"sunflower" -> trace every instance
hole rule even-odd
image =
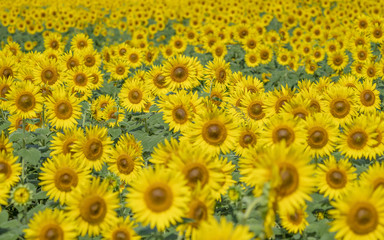
[[[226,55],[228,51],[227,50],[226,44],[222,41],[217,41],[219,42],[214,43],[210,49],[211,51],[212,56],[215,58],[221,58],[223,59]]]
[[[175,56],[176,54],[176,52],[171,45],[160,45],[160,50],[162,54],[162,55],[165,59],[169,59]]]
[[[369,117],[363,115],[354,119],[348,124],[345,127],[342,134],[341,134],[338,147],[339,151],[347,157],[352,157],[356,159],[363,157],[368,157],[371,150],[371,146],[377,144],[376,136],[377,138],[376,126],[374,126],[368,121]]]
[[[160,97],[158,105],[163,113],[163,119],[165,123],[169,124],[169,128],[175,132],[180,131],[185,131],[186,127],[187,129],[192,122],[194,115],[192,106],[190,104],[189,94],[188,94],[183,90],[177,92],[174,94],[167,95]]]
[[[90,72],[91,74],[91,84],[90,88],[93,90],[97,90],[101,88],[103,86],[104,80],[103,78],[104,74],[97,68],[92,68]]]
[[[104,163],[108,158],[111,152],[111,146],[112,142],[109,136],[108,138],[108,133],[106,128],[99,128],[98,126],[86,127],[86,136],[75,141],[72,149],[74,153],[73,158],[85,164],[89,168],[93,168],[97,171],[100,171]]]
[[[92,79],[90,70],[86,67],[80,66],[81,67],[76,67],[72,69],[67,71],[64,78],[67,85],[69,89],[72,89],[77,92],[83,93],[90,89],[92,86]]]
[[[286,113],[291,114],[293,118],[297,118],[305,120],[311,113],[311,107],[310,109],[311,100],[305,98],[301,95],[295,95],[290,101],[282,106],[282,113]]]
[[[260,64],[259,57],[256,51],[250,51],[245,54],[245,62],[248,67],[252,68],[256,67]]]
[[[356,104],[359,100],[356,100],[356,95],[354,90],[350,88],[342,86],[332,86],[327,92],[325,96],[326,103],[326,107],[325,112],[329,113],[330,115],[337,124],[343,125],[351,121],[352,117],[354,117],[357,113],[357,108]]]
[[[268,119],[265,129],[262,133],[260,139],[260,144],[268,147],[277,144],[282,141],[286,142],[287,146],[303,146],[305,143],[305,131],[301,121],[301,119],[295,118],[290,117],[290,115],[286,113],[282,113],[274,116]]]
[[[99,121],[103,120],[104,116],[104,111],[107,107],[116,105],[115,100],[109,95],[100,95],[97,99],[93,100],[91,107],[92,117]]]
[[[223,157],[219,157],[217,161],[219,166],[216,170],[217,172],[221,173],[222,177],[221,175],[219,182],[218,180],[219,187],[220,185],[219,189],[211,189],[211,194],[214,199],[218,201],[221,201],[222,196],[226,195],[227,192],[229,188],[235,184],[237,182],[233,179],[232,175],[235,169],[235,165],[230,161],[228,161],[228,159]]]
[[[16,163],[18,158],[13,156],[13,153],[6,153],[2,150],[0,153],[0,166],[1,174],[4,174],[5,177],[1,179],[1,185],[6,185],[4,186],[10,187],[14,186],[20,179],[20,175],[22,170],[21,165],[20,163]]]
[[[154,149],[150,159],[149,160],[152,164],[164,166],[166,168],[168,168],[169,163],[174,161],[174,159],[178,156],[179,150],[187,146],[189,146],[189,142],[185,141],[179,141],[174,138],[169,139],[171,140],[165,139],[164,142],[160,142]]]
[[[108,126],[112,128],[116,126],[118,127],[120,123],[124,120],[125,115],[124,114],[124,110],[114,105],[108,105],[103,111],[103,115],[102,119],[104,119],[108,124]]]
[[[193,146],[197,146],[205,145],[208,151],[212,152],[214,154],[225,153],[229,152],[235,145],[236,138],[238,131],[233,120],[230,116],[226,115],[224,111],[219,109],[215,107],[211,107],[211,109],[207,109],[208,111],[204,112],[200,115],[197,115],[195,121],[186,131],[181,133],[191,142]]]
[[[72,38],[71,45],[71,50],[74,51],[83,51],[88,49],[89,48],[93,48],[93,40],[87,36],[88,35],[82,33],[78,33]]]
[[[41,168],[41,172],[39,177],[40,181],[39,185],[42,185],[42,190],[47,192],[49,199],[53,199],[55,201],[59,201],[61,205],[67,203],[68,198],[70,194],[73,194],[75,190],[81,187],[81,185],[85,184],[89,181],[91,177],[89,168],[85,165],[78,161],[74,161],[68,153],[67,155],[56,155],[44,162]]]
[[[116,142],[116,146],[120,146],[124,147],[125,146],[129,148],[133,148],[137,153],[137,154],[141,155],[143,150],[143,147],[141,141],[137,141],[133,135],[128,133],[124,134],[121,134],[117,143]]]
[[[117,222],[112,225],[111,227],[104,229],[102,233],[103,239],[108,240],[139,240],[142,238],[138,235],[137,235],[133,228],[135,227],[135,224],[129,220],[128,216],[125,220],[123,217],[119,217]]]
[[[99,53],[95,50],[90,48],[89,49],[82,51],[79,55],[80,60],[81,58],[81,63],[85,66],[89,68],[97,67],[98,68],[100,66],[101,62],[101,57]]]
[[[367,61],[363,66],[362,73],[362,77],[366,80],[372,80],[372,81],[376,79],[380,76],[379,70],[379,66],[377,62],[371,61]]]
[[[18,66],[17,62],[18,62],[17,58],[13,56],[5,56],[5,55],[0,53],[0,78],[14,78],[17,74],[18,70]]]
[[[258,146],[258,142],[260,135],[261,131],[261,127],[257,124],[255,124],[251,122],[247,123],[242,123],[239,128],[239,135],[236,149],[234,151],[241,157],[246,149],[255,148]]]
[[[166,94],[170,91],[167,86],[163,69],[159,66],[153,65],[151,69],[146,73],[145,77],[146,85],[147,85],[150,92],[156,96],[161,96]]]
[[[208,222],[202,222],[196,232],[195,239],[204,240],[220,239],[235,240],[248,240],[254,238],[254,234],[250,231],[248,226],[240,225],[234,226],[233,222],[227,221],[223,216],[218,223],[215,218]]]
[[[208,188],[197,187],[192,193],[191,199],[188,205],[189,208],[186,214],[186,218],[193,220],[192,222],[187,222],[179,225],[176,230],[181,232],[178,234],[185,233],[186,239],[196,239],[196,232],[202,222],[210,221],[213,220],[214,207],[215,203],[214,199],[210,196],[210,192]]]
[[[24,119],[27,118],[36,118],[37,114],[36,113],[42,111],[42,106],[43,98],[39,92],[40,88],[34,85],[30,81],[26,82],[20,82],[13,87],[7,95],[9,100],[8,103],[8,109],[12,114],[16,114]]]
[[[132,211],[136,220],[144,225],[148,225],[152,228],[156,227],[157,231],[163,231],[172,224],[176,224],[176,222],[180,222],[185,215],[187,210],[190,197],[190,192],[185,179],[183,177],[179,172],[173,172],[165,169],[159,166],[160,167],[145,169],[140,177],[134,181],[128,189],[129,192],[127,200],[127,205]]]
[[[369,32],[370,41],[374,43],[382,43],[384,39],[384,28],[382,24],[373,24],[369,27],[368,34]]]
[[[132,78],[134,79],[128,79],[123,85],[121,90],[119,94],[119,98],[121,103],[121,106],[125,108],[126,110],[135,112],[139,112],[143,111],[144,108],[146,103],[148,102],[149,94],[148,90],[145,86],[144,82],[143,82],[138,79]]]
[[[0,103],[0,109],[5,110],[7,110],[7,102],[8,100],[7,95],[14,86],[14,82],[13,78],[9,78],[1,77],[0,80],[0,98],[1,96]]]
[[[124,58],[124,60],[126,60],[131,68],[137,68],[141,66],[144,60],[144,54],[141,49],[135,48],[128,48]]]
[[[279,215],[281,219],[281,224],[288,232],[293,234],[298,233],[302,234],[302,233],[309,224],[308,223],[306,219],[309,216],[306,212],[306,204],[304,207],[300,207],[296,209],[295,209],[293,213],[281,211],[280,210]]]
[[[349,60],[347,54],[341,50],[330,53],[328,56],[327,62],[330,67],[335,71],[340,72],[347,66]]]
[[[52,125],[58,129],[63,128],[71,128],[76,125],[77,125],[77,121],[81,116],[79,100],[72,95],[63,87],[59,87],[53,91],[52,96],[48,96],[47,109],[47,117]]]
[[[77,238],[76,229],[76,225],[67,218],[62,210],[47,208],[35,214],[28,224],[28,228],[24,229],[25,234],[25,238],[28,240],[51,239],[58,239],[73,240]]]
[[[62,41],[62,36],[60,33],[52,32],[49,35],[44,37],[44,45],[45,49],[51,49],[58,52],[62,52],[64,49],[65,45]]]
[[[384,165],[381,163],[377,162],[372,165],[369,166],[368,169],[359,176],[359,181],[360,185],[366,188],[370,188],[374,190],[384,187]]]
[[[216,84],[221,85],[227,85],[229,81],[230,74],[231,74],[230,68],[230,64],[225,61],[224,59],[220,58],[214,58],[213,61],[208,62],[206,65],[206,69],[204,71],[205,77],[207,80],[205,85],[209,85],[211,80]]]
[[[28,185],[24,184],[20,184],[16,186],[15,186],[11,192],[10,197],[12,203],[16,206],[26,206],[32,203],[33,196],[33,192]]]
[[[141,172],[142,167],[144,166],[143,159],[141,155],[137,150],[132,147],[125,145],[120,144],[112,151],[111,157],[108,161],[108,166],[109,164],[108,170],[116,174],[123,181],[127,184],[129,184],[139,176]]]
[[[81,65],[81,60],[80,56],[78,52],[74,52],[70,50],[71,51],[69,51],[65,53],[60,56],[59,60],[61,67],[65,69],[66,70],[70,70],[76,67],[82,66]]]
[[[291,99],[294,95],[294,91],[289,88],[287,84],[285,87],[281,86],[281,90],[279,90],[275,89],[274,91],[270,91],[267,93],[266,104],[266,112],[267,116],[269,116],[277,114],[282,110],[282,106],[287,102],[291,100]]]
[[[47,85],[51,87],[54,87],[61,84],[62,80],[61,76],[62,68],[58,63],[56,60],[47,58],[39,58],[33,71],[33,76],[37,83],[37,84],[42,85]]]
[[[50,149],[52,150],[50,154],[51,156],[73,154],[73,150],[72,148],[74,143],[81,138],[83,138],[83,131],[79,128],[66,128],[68,129],[63,129],[63,133],[59,132],[58,132],[56,136],[53,136],[51,143]]]
[[[174,90],[182,88],[189,89],[199,84],[198,82],[196,69],[194,63],[194,58],[181,55],[177,55],[176,57],[169,59],[163,64],[163,68],[165,79],[166,85],[168,85],[170,89]]]
[[[384,226],[384,188],[379,188],[373,192],[371,188],[358,187],[351,191],[343,198],[341,198],[336,201],[331,203],[334,208],[328,211],[332,218],[334,219],[331,223],[330,231],[336,232],[336,238],[341,239],[350,240],[354,239],[358,240],[369,239],[377,239],[384,235],[383,224]]]
[[[169,42],[170,45],[174,47],[173,48],[177,54],[181,54],[185,51],[187,47],[187,43],[185,39],[182,37],[176,35],[172,37],[171,38]]]
[[[383,133],[384,125],[384,117],[382,113],[383,112],[374,112],[376,113],[372,113],[367,116],[367,122],[368,122],[375,128],[376,138],[375,136],[376,143],[370,146],[370,150],[367,153],[367,157],[371,160],[376,159],[377,156],[379,156],[383,155],[384,151],[383,137],[384,131]]]
[[[322,157],[328,155],[328,156],[334,151],[338,138],[339,130],[337,125],[333,121],[329,115],[322,113],[316,113],[306,119],[305,124],[305,129],[307,136],[306,141],[306,149],[310,154],[311,156],[316,157]]]
[[[251,120],[251,123],[259,124],[260,125],[264,123],[265,123],[266,119],[265,106],[265,94],[262,92],[256,94],[248,91],[244,91],[244,93],[240,102],[240,106],[239,108],[242,112],[242,114],[245,114],[246,118]]]
[[[12,142],[10,142],[8,137],[6,136],[4,132],[0,134],[0,153],[3,152],[6,154],[13,153],[14,148],[13,150]]]
[[[255,77],[247,75],[246,77],[242,77],[239,81],[235,83],[235,88],[240,89],[242,89],[251,93],[264,93],[265,89],[264,88],[263,82],[259,79]]]
[[[117,80],[122,80],[128,77],[130,66],[128,61],[124,59],[117,57],[115,57],[109,62],[105,64],[106,71],[111,74],[111,79],[108,80],[108,82],[112,81],[112,80],[116,81]]]
[[[260,64],[267,64],[271,61],[273,56],[273,52],[271,48],[269,46],[262,44],[260,44],[257,48],[258,58],[260,62]]]
[[[352,74],[343,74],[345,75],[341,75],[336,85],[344,86],[349,88],[356,89],[360,86],[361,86],[361,83],[360,83],[358,78]]]
[[[376,84],[374,83],[370,80],[364,80],[362,84],[358,85],[357,90],[358,95],[360,100],[359,112],[366,113],[370,112],[374,112],[378,109],[380,108],[380,104],[381,102],[379,96],[379,92],[376,88]]]
[[[357,61],[364,62],[366,61],[372,57],[372,53],[370,47],[366,46],[360,46],[356,48],[353,48],[352,55],[354,60]]]
[[[325,160],[323,164],[319,164],[316,173],[317,182],[317,187],[320,193],[324,195],[324,197],[329,197],[329,199],[337,199],[342,197],[355,186],[356,174],[355,172],[356,170],[348,160],[349,159],[340,159],[338,162],[333,156],[329,156],[329,159]]]
[[[66,216],[74,222],[78,227],[77,231],[82,236],[87,234],[92,237],[99,235],[101,231],[109,227],[118,221],[116,210],[119,206],[118,193],[108,189],[108,181],[101,181],[100,178],[93,178],[92,181],[74,190],[73,194],[68,197],[66,210],[67,210]]]

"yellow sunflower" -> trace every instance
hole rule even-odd
[[[107,181],[101,181],[100,178],[95,178],[89,183],[85,184],[78,188],[69,196],[67,201],[66,216],[70,219],[78,226],[77,231],[81,236],[88,234],[89,237],[100,235],[101,231],[109,227],[118,221],[116,210],[119,206],[118,192],[112,192],[108,187],[109,185]]]
[[[90,48],[84,51],[82,51],[79,55],[80,60],[81,58],[81,63],[85,66],[89,68],[93,68],[94,67],[98,68],[100,66],[101,62],[101,57],[99,53],[97,51]]]
[[[171,225],[181,221],[187,210],[190,197],[190,192],[185,179],[179,172],[173,172],[158,166],[159,167],[145,169],[140,177],[134,181],[128,189],[129,193],[127,199],[127,205],[132,211],[136,220],[144,225],[148,225],[152,228],[156,227],[157,230],[162,232]]]
[[[242,123],[239,128],[239,135],[236,148],[234,151],[241,157],[246,149],[255,148],[258,146],[259,139],[261,131],[261,127],[257,124],[251,122],[247,123]]]
[[[9,110],[12,114],[16,114],[24,119],[27,118],[37,118],[37,112],[41,112],[42,110],[43,97],[41,95],[39,87],[35,86],[31,82],[27,81],[28,82],[21,82],[15,85],[15,87],[11,89],[7,96],[9,98],[8,105]]]
[[[305,124],[305,130],[307,135],[306,142],[306,151],[308,151],[312,157],[322,157],[327,155],[329,156],[334,150],[338,139],[339,131],[338,127],[333,121],[329,115],[322,113],[316,113],[306,119]]]
[[[4,174],[4,178],[1,178],[1,185],[3,185],[7,187],[11,187],[15,185],[16,183],[20,181],[20,177],[22,169],[20,163],[17,163],[17,157],[13,156],[13,153],[5,153],[4,151],[0,151],[0,174]]]
[[[27,228],[23,230],[25,233],[25,239],[29,240],[52,239],[75,240],[77,237],[76,229],[76,225],[72,221],[65,217],[64,211],[56,209],[47,208],[42,211],[37,212],[30,221]]]
[[[359,182],[362,187],[369,188],[373,189],[375,191],[376,189],[383,188],[384,186],[384,167],[383,163],[382,163],[377,162],[372,165],[369,166],[367,170],[362,173],[359,177]]]
[[[354,240],[377,239],[381,238],[384,234],[384,189],[380,188],[373,192],[371,188],[358,187],[351,191],[343,198],[341,198],[336,201],[331,203],[334,208],[328,211],[332,218],[334,219],[331,223],[330,231],[336,232],[336,239]]]
[[[30,204],[33,197],[33,192],[28,185],[24,184],[18,184],[17,186],[13,187],[10,198],[12,203],[16,205],[14,206],[26,206]]]
[[[178,154],[180,149],[187,146],[185,141],[181,142],[174,138],[169,139],[171,140],[166,139],[162,142],[157,145],[154,149],[150,159],[149,160],[152,164],[159,165],[163,166],[167,168],[169,163],[174,161]]]
[[[195,122],[186,131],[181,133],[191,142],[192,145],[196,147],[204,145],[206,149],[210,152],[214,154],[224,153],[228,153],[232,149],[235,147],[236,138],[238,133],[238,129],[230,116],[226,115],[225,112],[215,107],[211,107],[211,109],[206,109],[209,110],[200,115],[196,116]]]
[[[140,156],[142,154],[143,148],[141,141],[139,141],[131,134],[128,133],[120,135],[118,142],[117,141],[116,146],[120,146],[124,147],[125,146],[129,148],[133,148]]]
[[[206,64],[206,68],[204,71],[205,76],[206,80],[206,85],[210,86],[210,84],[211,79],[215,84],[221,85],[225,85],[224,86],[228,84],[230,75],[231,73],[230,68],[230,64],[226,62],[223,58],[215,58],[211,61]]]
[[[384,133],[384,116],[382,112],[376,112],[366,116],[368,117],[367,122],[371,123],[369,124],[373,126],[374,126],[376,134],[375,140],[377,141],[376,143],[370,146],[370,151],[368,151],[367,155],[370,160],[374,159],[378,156],[379,156],[383,155],[384,151],[384,137],[383,139]]]
[[[165,82],[168,87],[173,90],[180,89],[190,89],[194,86],[198,85],[197,73],[195,65],[193,64],[194,58],[181,55],[177,55],[176,57],[168,59],[163,65],[163,69],[165,78]]]
[[[376,126],[374,126],[368,121],[369,117],[362,115],[352,120],[351,123],[346,125],[340,137],[338,148],[340,152],[349,158],[352,157],[356,159],[363,157],[368,157],[371,150],[371,146],[377,144],[377,138]]]
[[[71,45],[71,50],[80,52],[88,49],[89,48],[93,48],[93,40],[87,36],[88,35],[82,33],[78,33],[72,38]]]
[[[159,66],[153,65],[151,69],[146,73],[145,78],[146,84],[151,93],[155,95],[156,96],[160,96],[164,95],[170,91],[167,86],[165,79],[165,75],[163,70],[161,66]]]
[[[347,66],[348,62],[349,61],[348,56],[344,51],[340,50],[333,52],[328,55],[327,63],[333,70],[338,72],[342,72],[345,67]]]
[[[39,175],[40,183],[38,184],[42,186],[42,190],[47,192],[49,199],[53,199],[55,201],[59,201],[61,205],[66,203],[69,195],[71,194],[82,185],[87,183],[91,177],[89,168],[85,165],[78,161],[74,161],[68,153],[67,155],[58,155],[54,156],[46,161],[41,168],[41,172]]]
[[[47,106],[47,117],[52,126],[58,129],[65,128],[71,128],[77,125],[77,121],[81,116],[81,111],[80,113],[81,108],[79,104],[79,100],[72,95],[63,87],[59,87],[54,90],[52,96],[48,96],[48,100],[46,104]]]
[[[137,235],[133,228],[135,227],[135,224],[129,220],[128,216],[125,220],[123,217],[119,217],[117,222],[113,225],[110,227],[103,230],[102,235],[104,240],[140,240],[141,236]]]
[[[6,136],[4,132],[0,134],[0,153],[3,152],[6,154],[13,153],[14,148],[13,150],[12,142],[10,142],[8,137]]]
[[[292,234],[298,233],[302,234],[302,233],[309,224],[308,223],[306,219],[309,216],[306,212],[306,204],[304,207],[300,207],[296,209],[295,209],[293,213],[288,212],[284,212],[284,210],[280,211],[279,214],[281,221],[282,226],[290,233],[294,233]]]
[[[318,165],[317,173],[316,177],[317,179],[317,183],[316,185],[320,193],[327,197],[330,199],[337,199],[342,197],[349,191],[353,189],[356,178],[357,177],[355,172],[356,170],[348,160],[349,159],[340,159],[338,162],[333,156],[329,156],[329,159],[324,161],[324,163]]]
[[[124,58],[127,62],[128,61],[130,67],[133,68],[137,68],[141,66],[144,60],[144,54],[141,49],[135,48],[128,48]]]
[[[59,132],[58,132],[56,136],[53,136],[51,143],[50,149],[52,150],[50,154],[51,156],[58,155],[66,155],[68,154],[73,155],[73,152],[74,153],[72,148],[75,142],[76,141],[84,137],[84,134],[81,128],[71,128],[69,129],[63,129],[63,133]]]
[[[0,103],[0,109],[5,110],[7,110],[7,105],[8,97],[7,95],[14,86],[14,82],[13,78],[9,78],[1,77],[0,80],[0,98],[1,96]]]
[[[42,58],[39,58],[33,71],[33,76],[36,81],[37,84],[42,85],[47,85],[53,87],[54,87],[61,84],[62,82],[61,71],[62,73],[62,68],[59,63],[55,60],[41,57]]]
[[[220,188],[216,190],[217,189],[211,189],[211,194],[213,198],[217,201],[221,201],[222,196],[226,195],[227,192],[229,188],[235,184],[237,182],[233,179],[232,175],[235,169],[235,165],[225,157],[219,157],[217,161],[219,166],[217,170],[221,175],[221,176],[218,182]]]
[[[124,84],[118,96],[119,96],[120,102],[122,107],[129,111],[136,112],[142,112],[145,107],[146,103],[148,103],[149,94],[148,90],[143,82],[138,79],[133,78],[135,79],[128,79]]]
[[[208,222],[201,222],[200,226],[196,232],[196,236],[194,240],[211,240],[216,239],[237,240],[248,240],[254,238],[254,234],[250,231],[248,226],[240,225],[234,226],[233,222],[227,221],[223,216],[218,223],[215,218]]]
[[[116,146],[111,155],[111,157],[108,161],[108,166],[109,164],[108,170],[114,173],[123,181],[127,184],[129,184],[139,176],[144,165],[143,159],[141,155],[137,150],[130,146],[121,144]]]
[[[357,87],[357,91],[359,98],[360,102],[359,107],[359,111],[363,113],[374,112],[380,108],[381,101],[379,97],[379,92],[376,88],[376,84],[372,82],[374,81],[368,80],[364,80],[362,84]]]
[[[268,92],[266,102],[266,112],[267,116],[269,116],[274,115],[278,113],[282,110],[282,106],[287,102],[291,100],[291,99],[294,95],[294,91],[289,88],[287,84],[284,88],[282,85],[280,90],[274,89],[276,90],[272,91]]]
[[[74,142],[72,149],[74,153],[73,158],[80,162],[85,164],[88,168],[92,168],[96,170],[96,171],[100,171],[104,163],[108,158],[112,150],[111,148],[112,142],[109,136],[106,128],[99,128],[97,125],[92,127],[86,127],[86,136],[79,139]]]
[[[113,80],[115,81],[120,80],[122,80],[128,77],[130,66],[128,61],[123,59],[119,57],[115,57],[109,62],[105,64],[106,71],[111,74],[111,78],[107,81],[109,82]]]
[[[67,71],[65,75],[65,81],[69,89],[72,89],[77,92],[84,93],[93,87],[92,82],[92,78],[90,70],[86,67],[80,66],[81,67],[76,67],[72,69]]]

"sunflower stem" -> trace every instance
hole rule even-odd
[[[245,213],[243,217],[240,222],[242,223],[240,224],[246,224],[246,221],[249,217],[252,211],[257,205],[260,201],[260,198],[255,198],[247,208]]]

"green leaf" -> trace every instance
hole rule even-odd
[[[7,211],[1,211],[0,214],[0,223],[2,223],[8,221],[9,216]]]
[[[118,137],[122,134],[122,130],[119,128],[110,128],[108,131],[111,136],[112,140],[114,140],[118,138],[120,138]]]
[[[18,151],[18,155],[24,158],[28,164],[34,165],[38,165],[39,163],[40,157],[41,159],[41,154],[39,150],[35,148],[32,148],[28,149],[22,149]]]

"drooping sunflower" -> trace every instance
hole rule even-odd
[[[109,227],[118,221],[116,210],[119,206],[118,192],[112,192],[109,188],[108,181],[101,181],[100,178],[93,178],[92,181],[74,190],[73,194],[69,195],[67,203],[66,216],[70,219],[78,226],[77,231],[81,236],[88,234],[88,236],[95,236],[100,235],[101,231]]]
[[[165,78],[165,82],[168,87],[173,90],[180,89],[190,89],[194,86],[198,85],[197,73],[194,63],[193,65],[194,58],[181,55],[177,55],[176,57],[169,59],[163,65],[163,69]]]
[[[128,79],[124,84],[119,94],[119,98],[121,103],[121,106],[128,110],[128,111],[137,112],[141,112],[145,108],[145,104],[148,102],[149,94],[148,90],[143,82],[138,79],[132,78],[134,79]]]
[[[139,240],[142,238],[138,235],[137,235],[133,228],[135,227],[135,225],[131,220],[130,222],[129,217],[123,218],[124,217],[119,217],[118,221],[108,228],[103,230],[102,235],[104,240]]]
[[[338,148],[340,152],[349,158],[351,157],[357,159],[363,157],[368,157],[371,146],[377,144],[377,138],[376,126],[374,126],[368,121],[369,117],[362,115],[350,121],[352,122],[346,125],[340,137]]]
[[[14,186],[20,179],[21,171],[22,171],[20,163],[17,163],[17,157],[13,156],[13,153],[7,153],[1,150],[0,155],[0,174],[4,174],[4,178],[1,178],[1,185],[6,185],[4,186],[10,187]]]
[[[298,233],[302,234],[302,233],[309,224],[308,223],[306,219],[309,216],[306,212],[306,204],[304,207],[300,207],[296,209],[293,213],[288,212],[284,212],[284,210],[280,211],[279,214],[281,221],[282,226],[290,233],[294,233],[292,234]]]
[[[214,154],[219,154],[221,150],[221,152],[226,153],[235,147],[235,143],[238,132],[238,130],[230,116],[226,115],[224,111],[212,106],[211,109],[207,109],[207,111],[202,113],[201,115],[197,115],[195,119],[195,123],[191,125],[186,131],[181,133],[189,140],[193,146],[198,146],[205,145],[208,151],[212,152]]]
[[[81,187],[81,185],[85,184],[89,181],[91,177],[90,173],[90,169],[84,164],[79,161],[74,161],[69,153],[65,155],[56,155],[44,162],[41,168],[41,172],[39,176],[40,181],[39,185],[42,185],[42,190],[47,192],[49,199],[53,199],[55,201],[59,201],[61,205],[67,203],[68,197],[77,189]]]
[[[79,104],[79,100],[71,94],[63,87],[57,87],[53,92],[52,96],[48,96],[47,107],[47,117],[52,126],[58,129],[65,128],[71,128],[77,125],[77,121],[81,116],[81,111],[80,113],[81,108]]]
[[[209,240],[216,239],[239,240],[248,240],[254,238],[254,234],[250,231],[248,226],[242,225],[238,225],[234,226],[233,222],[227,221],[223,216],[218,223],[215,218],[208,222],[202,222],[196,232],[196,236],[194,240]]]
[[[77,238],[76,229],[76,225],[67,218],[65,216],[64,211],[56,209],[47,208],[35,214],[28,224],[28,228],[24,229],[25,235],[26,240],[54,239],[73,240]]]
[[[352,117],[356,116],[357,110],[356,104],[359,100],[356,100],[356,95],[355,91],[351,88],[346,87],[342,86],[332,86],[327,92],[325,96],[326,104],[325,112],[327,112],[333,119],[337,124],[343,125],[351,121]]]
[[[42,106],[43,98],[40,92],[40,88],[36,86],[32,83],[28,81],[29,82],[20,82],[13,87],[7,95],[9,99],[7,106],[9,110],[12,114],[16,114],[24,119],[27,118],[36,118],[37,114],[36,113],[42,111]]]
[[[139,176],[144,165],[142,156],[137,150],[132,147],[125,145],[120,144],[116,146],[111,155],[111,157],[108,161],[108,166],[109,164],[108,170],[114,173],[123,181],[127,184],[129,184]]]
[[[97,125],[92,127],[86,127],[86,136],[75,141],[72,149],[74,153],[73,158],[85,164],[88,168],[92,168],[96,170],[96,171],[100,171],[104,163],[108,158],[112,150],[111,147],[112,142],[109,136],[106,128],[99,128]]]
[[[384,226],[384,188],[379,188],[373,192],[371,188],[359,187],[351,191],[344,197],[337,200],[331,203],[334,208],[328,211],[331,216],[334,220],[331,223],[330,231],[336,232],[336,239],[355,240],[376,239],[381,238],[384,234],[383,226]]]
[[[307,137],[306,140],[306,145],[305,149],[309,152],[312,157],[322,157],[328,155],[328,156],[334,151],[338,138],[339,130],[337,125],[333,121],[329,115],[322,113],[316,113],[306,119],[305,124],[305,129]]]
[[[288,146],[292,145],[293,146],[299,146],[299,145],[303,146],[305,143],[305,131],[303,126],[301,123],[301,119],[291,117],[290,114],[285,113],[281,113],[272,117],[267,120],[265,129],[262,133],[260,139],[260,144],[266,146],[271,146],[283,141],[285,141]]]
[[[149,168],[145,169],[140,177],[134,181],[128,189],[129,193],[127,199],[127,205],[132,211],[136,220],[144,225],[148,225],[152,228],[156,227],[157,231],[163,231],[172,224],[176,224],[176,222],[180,222],[185,215],[187,210],[190,197],[190,191],[183,176],[178,172],[170,171],[159,166],[155,168]]]
[[[349,159],[340,159],[338,162],[333,156],[329,156],[329,159],[325,160],[323,164],[319,164],[316,173],[317,184],[316,185],[320,193],[324,195],[324,197],[329,197],[329,199],[338,199],[342,197],[355,186],[355,181],[357,176],[355,172],[356,170],[348,160]]]
[[[194,115],[193,109],[190,103],[189,95],[184,92],[186,91],[179,91],[174,94],[167,95],[160,97],[158,105],[163,113],[164,122],[169,124],[170,130],[174,130],[175,132],[180,131],[184,131],[192,122]]]

